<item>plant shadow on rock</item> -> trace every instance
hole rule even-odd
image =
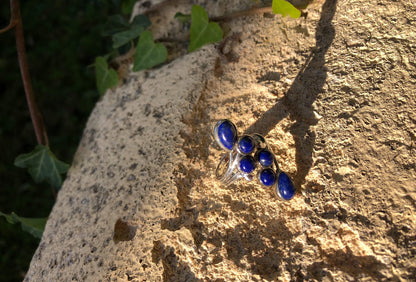
[[[293,178],[295,185],[299,188],[304,182],[307,174],[312,166],[312,154],[315,141],[315,133],[310,130],[310,127],[317,124],[312,105],[322,89],[327,77],[327,69],[325,66],[325,55],[332,43],[335,36],[335,31],[332,22],[336,9],[337,0],[326,0],[322,8],[321,16],[316,29],[316,45],[303,67],[296,77],[293,83],[285,96],[278,101],[275,105],[266,112],[253,124],[246,131],[246,133],[259,133],[265,136],[269,132],[284,118],[289,114],[296,122],[291,126],[290,131],[294,136],[296,151],[296,159],[297,173]]]
[[[208,235],[207,242],[222,242],[226,249],[228,259],[232,260],[235,264],[243,269],[247,267],[242,261],[246,260],[249,263],[251,272],[254,274],[260,275],[262,279],[271,280],[279,279],[280,273],[279,269],[282,262],[290,259],[282,252],[283,246],[287,244],[294,236],[285,225],[283,221],[279,218],[271,220],[262,224],[257,224],[252,221],[252,216],[249,212],[245,212],[246,218],[243,223],[228,229],[223,233],[217,232]]]
[[[325,256],[325,261],[315,262],[308,266],[307,270],[309,275],[313,278],[318,280],[322,280],[325,273],[325,269],[330,269],[334,267],[356,278],[364,273],[372,277],[377,281],[384,280],[387,278],[379,271],[387,267],[385,264],[381,263],[373,256],[357,256],[352,254],[349,250],[345,252],[342,250],[338,250],[331,254]]]

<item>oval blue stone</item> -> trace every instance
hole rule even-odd
[[[251,137],[246,135],[241,138],[238,144],[238,147],[241,153],[244,154],[249,154],[254,150],[255,146],[254,141]]]
[[[279,196],[284,199],[287,200],[288,200],[292,199],[295,194],[296,190],[295,187],[290,178],[286,173],[282,172],[279,174],[277,187],[278,191],[277,191]]]
[[[266,185],[264,186],[269,186],[273,185],[276,181],[276,174],[273,169],[269,168],[265,169],[260,172],[259,178],[262,184]]]
[[[232,149],[234,145],[237,140],[237,131],[235,126],[231,121],[227,120],[224,120],[219,122],[216,127],[216,132],[214,132],[218,135],[216,136],[217,140],[220,144],[219,145],[224,148],[230,150]]]
[[[245,156],[240,160],[239,167],[240,170],[245,173],[251,173],[255,168],[255,161],[253,157],[249,156]]]
[[[272,165],[274,160],[274,156],[269,150],[265,149],[260,151],[259,152],[257,157],[260,164],[265,167],[268,167]]]

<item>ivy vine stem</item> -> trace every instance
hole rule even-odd
[[[9,25],[7,27],[0,30],[0,34],[14,28],[19,65],[20,69],[27,102],[33,126],[34,126],[35,133],[38,144],[48,146],[49,148],[49,143],[46,128],[44,124],[42,116],[40,112],[36,103],[33,89],[32,85],[27,61],[25,45],[24,40],[23,27],[21,15],[20,10],[20,4],[19,0],[10,0],[11,17]]]

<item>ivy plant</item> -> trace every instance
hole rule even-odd
[[[0,212],[0,216],[2,216],[11,224],[13,224],[20,223],[22,229],[37,238],[41,238],[47,219],[48,218],[30,218],[20,217],[16,214],[13,212],[9,215],[2,212]]]
[[[167,58],[167,49],[163,44],[154,42],[152,34],[150,31],[146,31],[141,34],[139,41],[137,46],[135,54],[133,67],[133,71],[138,71],[151,68],[159,64],[164,62]]]
[[[54,187],[56,188],[60,188],[62,184],[62,179],[61,174],[66,173],[69,167],[69,165],[57,159],[48,147],[42,145],[38,145],[32,152],[25,154],[19,155],[15,160],[14,164],[18,167],[27,168],[34,181],[38,183],[44,181],[46,181]]]
[[[104,57],[96,57],[94,67],[95,65],[96,80],[97,88],[100,95],[104,94],[106,90],[117,85],[118,83],[118,77],[117,72],[113,69],[108,67],[108,63]]]
[[[223,31],[217,23],[213,22],[209,22],[208,14],[203,7],[197,5],[192,6],[191,15],[190,41],[188,51],[192,52],[198,49],[207,44],[211,43],[215,43],[221,41],[223,37]]]
[[[295,7],[289,2],[285,0],[273,0],[272,5],[272,10],[274,14],[280,14],[284,17],[286,17],[288,15],[293,18],[299,18],[302,12]]]
[[[115,49],[120,47],[126,44],[140,36],[141,33],[148,28],[151,24],[150,20],[145,16],[143,15],[137,15],[133,20],[131,24],[129,25],[127,29],[118,32],[112,35],[113,47]]]
[[[101,36],[106,37],[110,36],[111,37],[112,35],[126,30],[129,29],[130,25],[126,18],[123,16],[119,14],[115,15],[109,16],[106,22],[103,26],[101,33]]]

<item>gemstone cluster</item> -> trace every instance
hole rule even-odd
[[[230,184],[242,177],[248,180],[252,180],[255,173],[260,183],[268,187],[273,187],[277,195],[284,200],[289,200],[293,198],[296,192],[296,188],[288,175],[279,169],[278,164],[274,155],[270,150],[263,136],[256,134],[238,136],[237,128],[230,120],[224,119],[217,122],[214,128],[214,137],[218,145],[227,152],[223,157],[217,168],[216,175],[220,179],[226,184]],[[228,164],[223,163],[228,161]]]

